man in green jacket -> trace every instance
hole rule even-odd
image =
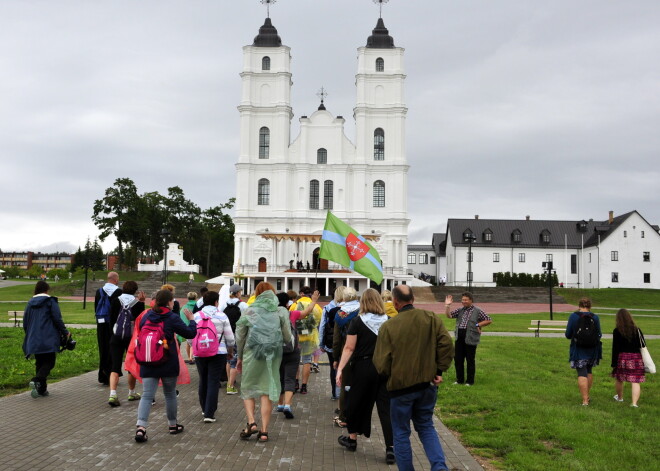
[[[414,308],[414,298],[412,288],[406,285],[399,285],[393,289],[393,303],[399,314],[387,322],[380,328],[373,361],[378,373],[388,377],[387,388],[390,394],[391,417],[394,439],[394,448],[397,464],[400,471],[413,470],[410,436],[410,421],[412,420],[433,470],[446,470],[445,456],[433,423],[433,413],[437,395],[437,387],[442,381],[442,373],[450,367],[454,354],[453,343],[440,317],[433,312]]]

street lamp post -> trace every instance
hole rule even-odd
[[[467,276],[468,280],[468,291],[472,292],[472,279],[473,277],[471,268],[473,255],[472,252],[472,243],[476,240],[476,236],[470,232],[464,234],[464,242],[468,242],[469,246],[468,259],[468,272]]]
[[[163,279],[163,284],[167,284],[168,280],[167,265],[167,252],[168,248],[167,243],[167,237],[171,234],[165,229],[164,228],[161,232],[164,241],[163,264],[164,264]]]
[[[549,291],[549,302],[550,320],[553,320],[553,302],[552,298],[553,278],[552,280],[553,263],[551,260],[546,262],[542,262],[542,266],[547,272],[548,283]]]

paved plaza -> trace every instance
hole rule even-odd
[[[96,371],[49,385],[50,397],[33,399],[28,392],[0,399],[0,423],[3,431],[2,470],[77,470],[100,469],[154,471],[165,469],[180,470],[316,470],[320,471],[369,470],[397,470],[396,465],[385,464],[385,447],[375,409],[371,439],[359,437],[357,452],[350,452],[339,446],[336,439],[343,431],[332,424],[333,411],[339,403],[330,399],[328,366],[321,366],[321,373],[312,375],[309,394],[294,396],[295,419],[289,420],[274,410],[267,443],[257,443],[255,434],[249,441],[239,440],[239,433],[246,421],[240,396],[226,396],[222,388],[215,424],[203,423],[197,396],[197,372],[191,370],[192,384],[180,386],[178,421],[187,428],[181,435],[168,435],[162,391],[158,393],[150,418],[147,443],[139,444],[133,440],[138,402],[125,401],[127,393],[125,378],[120,381],[119,392],[122,407],[112,408],[107,404],[108,388],[96,383]],[[437,418],[435,424],[442,441],[450,469],[477,470],[483,469]],[[431,469],[414,431],[412,438],[415,466],[418,471]]]

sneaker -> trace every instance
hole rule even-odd
[[[618,402],[623,402],[624,400],[623,398],[619,398],[619,396],[614,394],[613,399]]]
[[[140,400],[141,396],[141,394],[137,393],[132,393],[134,394],[129,394],[127,400],[129,401],[133,401]]]
[[[338,437],[338,443],[342,446],[346,447],[349,451],[356,451],[357,447],[357,441],[351,439],[347,436],[342,435]]]
[[[395,455],[393,449],[393,447],[386,447],[386,463],[389,464],[395,464],[396,460]]]
[[[178,399],[179,395],[179,391],[177,388],[176,392],[176,396]]]
[[[453,385],[461,385],[465,383],[459,382],[454,382]]]
[[[276,412],[282,412],[284,411],[284,407],[286,406],[283,405],[278,405],[276,410],[278,411]]]
[[[110,396],[108,400],[108,403],[111,407],[115,407],[120,406],[120,402],[117,395],[113,395],[111,396]]]
[[[469,387],[473,386],[473,384],[467,383],[465,383],[465,386]]]
[[[282,412],[284,413],[285,418],[289,419],[293,419],[294,417],[294,415],[290,406],[286,405],[285,405]]]
[[[153,399],[152,400],[152,406],[156,404],[156,402],[155,398]]]
[[[295,382],[295,386],[294,393],[295,393],[299,392],[300,388],[299,380],[297,378]]]
[[[205,417],[203,420],[204,423],[214,423],[216,422],[216,418],[212,417]]]
[[[304,395],[308,393],[307,389],[307,385],[306,384],[302,384],[300,389],[300,393]]]
[[[631,407],[637,408],[640,407],[636,404],[631,404]]]
[[[226,393],[228,395],[234,395],[238,393],[238,392],[236,388],[232,386],[227,386]]]
[[[312,363],[311,370],[311,371],[315,373],[319,373],[320,371],[319,365],[316,363]]]

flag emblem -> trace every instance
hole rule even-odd
[[[359,260],[365,256],[369,251],[369,247],[358,239],[356,235],[351,232],[346,238],[346,245],[349,257],[354,262]]]

